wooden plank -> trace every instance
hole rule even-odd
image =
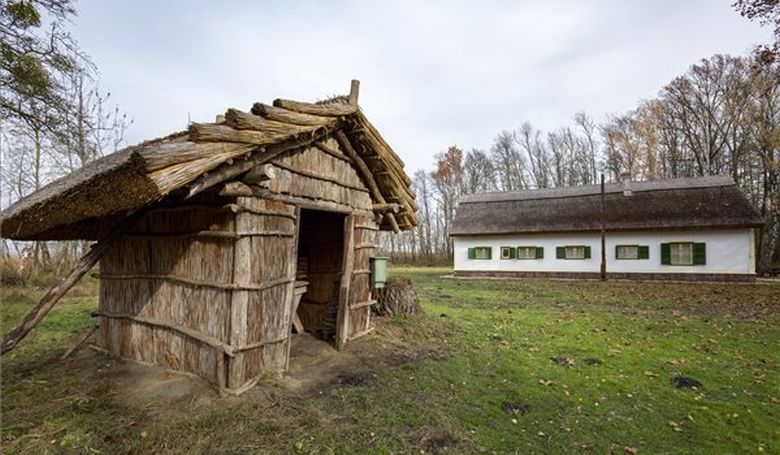
[[[355,215],[347,215],[344,225],[343,269],[340,286],[337,323],[336,346],[338,350],[342,350],[348,341],[349,329],[349,309],[350,291],[354,259],[354,235]]]

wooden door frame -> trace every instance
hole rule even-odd
[[[348,341],[349,335],[349,309],[350,291],[354,265],[354,234],[355,216],[347,213],[344,223],[342,270],[338,301],[338,309],[337,320],[336,341],[335,345],[337,350],[342,350]]]

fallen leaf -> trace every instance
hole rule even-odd
[[[658,374],[650,370],[646,370],[645,372],[644,370],[644,375],[650,377],[657,377],[658,375]]]
[[[673,359],[666,362],[672,365],[682,365],[688,362],[684,359]]]
[[[553,383],[553,381],[549,380],[541,379],[537,382],[539,382],[539,384],[546,386],[552,385]]]
[[[639,452],[638,448],[626,446],[625,445],[624,450],[625,452],[630,454],[635,455]]]

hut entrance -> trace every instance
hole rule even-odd
[[[300,215],[299,239],[296,278],[308,283],[297,310],[298,320],[295,328],[299,330],[298,321],[304,330],[329,343],[335,340],[338,314],[340,282],[343,271],[344,227],[345,215],[333,212],[302,209]]]

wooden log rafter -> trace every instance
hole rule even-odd
[[[335,136],[340,146],[346,154],[354,163],[363,179],[366,183],[374,200],[381,204],[386,204],[385,199],[374,178],[372,172],[359,156],[352,146],[346,134],[341,131],[336,131]],[[400,232],[400,228],[393,214],[388,212],[386,216],[392,228],[396,233]]]
[[[305,177],[335,184],[358,192],[369,193],[364,187],[351,184],[332,177],[300,169],[295,168],[286,164],[278,162],[273,162],[274,166],[285,170],[291,173]]]

